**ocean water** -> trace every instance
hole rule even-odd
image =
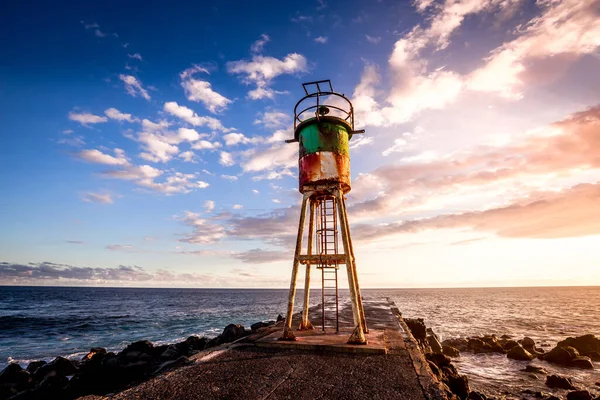
[[[191,335],[217,336],[228,323],[240,323],[247,327],[257,321],[274,319],[285,311],[288,289],[271,290],[80,288],[32,287],[0,287],[0,369],[12,361],[24,365],[33,360],[49,360],[58,355],[80,359],[91,347],[102,346],[114,351],[124,348],[131,341],[147,339],[159,344],[182,340]],[[509,334],[518,339],[527,335],[548,349],[566,337],[592,333],[600,337],[600,287],[562,287],[554,288],[419,289],[363,289],[363,296],[384,296],[393,299],[405,317],[421,317],[442,339],[487,334]],[[522,388],[550,392],[544,382],[520,371],[527,363],[510,360],[502,355],[475,355],[464,353],[455,363],[461,372],[468,375],[473,388],[509,398],[521,398],[518,394]],[[575,382],[590,389],[600,380],[600,363],[596,363],[597,371],[587,371],[558,367],[536,360],[534,364],[543,366],[550,371],[572,377]],[[314,292],[311,303],[316,304],[320,298],[319,291]]]

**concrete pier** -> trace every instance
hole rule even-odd
[[[425,360],[408,330],[396,306],[386,299],[374,299],[364,298],[364,307],[369,329],[367,345],[349,345],[345,343],[352,325],[352,315],[349,303],[340,308],[340,332],[328,331],[322,333],[318,307],[310,314],[315,330],[296,332],[298,340],[292,342],[278,341],[283,325],[267,328],[241,341],[197,354],[193,358],[194,364],[166,373],[111,397],[113,399],[239,399],[366,399],[441,400],[446,399],[437,380],[432,376]],[[299,313],[294,316],[293,326],[297,327],[301,321]]]

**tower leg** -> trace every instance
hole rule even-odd
[[[292,271],[288,304],[286,318],[283,333],[279,340],[288,340],[292,341],[296,339],[291,327],[294,307],[294,303],[296,291],[296,286],[299,264],[299,259],[298,257],[302,248],[302,242],[306,212],[306,208],[309,197],[308,193],[305,193],[303,197],[300,216],[297,240]]]
[[[305,278],[304,293],[304,300],[302,317],[299,329],[302,330],[315,329],[308,318],[309,312],[310,284],[311,263],[307,263],[306,266]],[[308,235],[307,252],[308,255],[312,255],[314,236],[315,211],[316,205],[315,200],[310,200],[309,227]]]
[[[349,344],[367,344],[361,319],[359,302],[363,301],[358,296],[356,291],[355,276],[353,269],[353,254],[349,237],[349,233],[345,209],[343,206],[344,202],[342,192],[338,190],[335,196],[338,203],[338,212],[341,228],[343,246],[346,259],[346,263],[350,294],[355,328],[348,341]]]
[[[360,318],[364,333],[369,333],[366,321],[360,288],[358,278],[356,264],[356,259],[354,255],[352,240],[350,233],[349,223],[347,218],[347,214],[346,210],[345,201],[342,201],[341,206],[343,208],[346,219],[346,224],[348,239],[350,245],[350,249],[352,257],[352,267],[356,292],[357,296],[359,300],[358,302]],[[343,193],[342,198],[343,200]]]

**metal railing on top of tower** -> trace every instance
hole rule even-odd
[[[297,125],[310,118],[318,118],[330,114],[347,122],[354,132],[354,112],[352,104],[348,98],[343,94],[334,92],[332,85],[330,80],[317,81],[302,83],[306,96],[299,100],[294,109],[294,129],[296,129]],[[304,103],[309,105],[298,111],[299,106]],[[315,87],[316,91],[309,91],[310,87]],[[314,110],[309,116],[304,114]],[[321,86],[325,86],[323,90]]]

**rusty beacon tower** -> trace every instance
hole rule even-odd
[[[364,333],[368,333],[360,291],[344,196],[351,190],[350,172],[349,141],[355,134],[364,132],[354,130],[354,115],[352,103],[342,94],[334,92],[330,80],[303,83],[305,95],[296,105],[294,111],[294,138],[285,142],[299,142],[299,190],[303,195],[291,280],[286,322],[281,340],[296,340],[292,327],[292,319],[299,266],[303,263],[306,267],[303,310],[299,330],[314,329],[308,318],[310,273],[312,265],[321,270],[322,284],[322,329],[326,326],[325,312],[333,312],[332,307],[326,308],[326,304],[335,307],[335,330],[339,332],[338,303],[338,270],[340,265],[346,266],[353,317],[355,328],[348,340],[349,344],[367,344]],[[307,208],[309,208],[308,239],[304,255],[303,239]],[[341,250],[338,243],[341,238]]]

